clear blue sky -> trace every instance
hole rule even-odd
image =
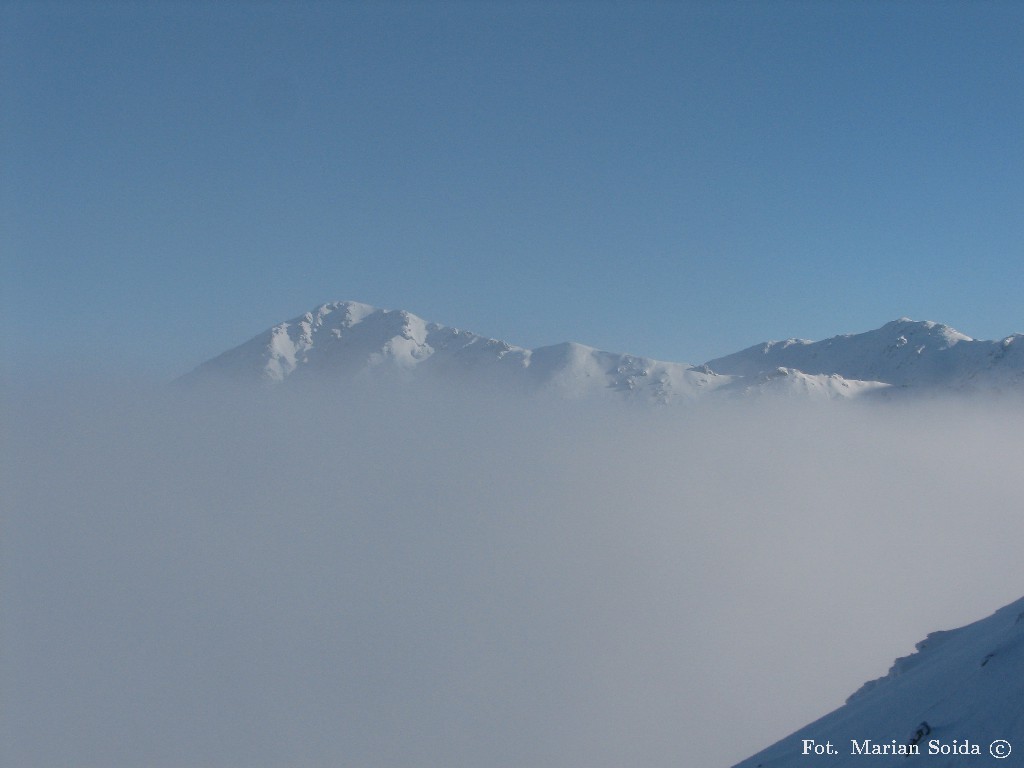
[[[289,317],[332,299],[356,299],[531,347],[570,339],[613,350],[695,363],[771,338],[826,336],[868,330],[901,315],[946,322],[975,337],[996,338],[1024,328],[1024,3],[596,3],[213,3],[0,2],[3,366],[15,375],[101,359],[105,367],[169,378]]]

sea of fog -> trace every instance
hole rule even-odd
[[[931,631],[969,623],[1024,594],[1022,541],[1024,410],[1007,402],[789,406],[776,401],[686,409],[644,409],[421,391],[312,389],[271,393],[52,387],[4,392],[0,444],[0,754],[3,764],[34,767],[375,768],[599,768],[731,765],[830,710]]]

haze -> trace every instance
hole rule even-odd
[[[1024,576],[1020,547],[1022,409],[1013,403],[789,406],[774,401],[692,410],[614,408],[424,391],[310,389],[290,395],[69,388],[10,394],[3,442],[2,750],[5,763],[22,766],[389,766],[729,766],[839,705],[865,680],[878,676],[928,632],[971,622],[1021,595]]]

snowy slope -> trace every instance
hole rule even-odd
[[[883,392],[889,389],[890,385],[876,381],[862,381],[844,378],[837,374],[808,374],[796,369],[780,367],[772,370],[744,376],[737,376],[721,389],[721,393],[742,397],[794,397],[816,401],[855,398],[866,394]]]
[[[475,386],[501,384],[524,392],[546,392],[565,398],[608,397],[642,402],[684,403],[707,397],[742,398],[848,399],[905,388],[925,391],[1024,390],[1024,342],[1019,334],[1000,341],[978,341],[941,324],[900,319],[873,331],[814,342],[794,339],[763,344],[696,366],[603,351],[571,342],[531,350],[424,320],[406,311],[381,309],[355,302],[335,302],[282,323],[202,365],[183,379],[193,381],[220,379],[281,385],[284,381],[417,380],[432,378],[445,384],[461,381]]]
[[[327,374],[352,374],[383,366],[399,369],[411,369],[440,353],[452,366],[486,359],[490,362],[503,361],[507,356],[512,367],[525,365],[526,350],[457,330],[427,323],[409,312],[382,310],[358,302],[327,303],[304,315],[279,324],[239,346],[200,366],[195,373],[221,376],[243,380],[255,377],[271,382],[280,382],[292,376],[315,376]]]
[[[843,335],[816,342],[797,339],[767,342],[706,363],[717,373],[747,377],[784,367],[798,370],[808,374],[838,375],[848,379],[881,382],[896,386],[937,387],[959,389],[982,388],[1024,383],[1024,341],[1019,333],[1000,341],[975,340],[945,325],[902,318],[873,331],[857,334]]]
[[[807,768],[826,765],[835,768],[870,764],[879,768],[905,768],[918,765],[939,768],[972,765],[1024,765],[1024,597],[987,618],[958,629],[930,634],[911,656],[898,659],[885,677],[869,682],[850,697],[842,707],[739,764],[734,768]],[[1008,759],[995,759],[989,752],[991,742],[1005,739],[1014,751]],[[815,756],[813,746],[804,754],[807,739],[823,750],[828,743],[836,754]],[[902,754],[915,739],[920,754]],[[875,747],[882,753],[871,754]]]
[[[692,399],[704,391],[710,391],[732,380],[692,366],[603,351],[571,342],[530,350],[468,332],[428,322],[408,312],[375,308],[355,302],[328,303],[307,314],[280,324],[197,368],[188,378],[224,378],[237,381],[261,380],[269,383],[337,377],[440,377],[442,381],[469,377],[472,381],[492,383],[500,381],[515,387],[552,392],[565,397],[606,395],[646,401],[667,402]]]

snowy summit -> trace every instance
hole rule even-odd
[[[446,382],[460,381],[476,385],[504,383],[523,391],[541,391],[572,398],[596,396],[661,403],[691,402],[704,397],[783,395],[817,399],[843,399],[867,395],[892,394],[895,390],[936,391],[1020,390],[1024,385],[1024,343],[1018,333],[999,341],[978,341],[945,325],[902,318],[869,332],[838,336],[818,342],[797,339],[770,341],[696,366],[604,351],[572,342],[531,349],[430,322],[406,311],[381,309],[352,301],[327,303],[301,316],[283,322],[196,368],[185,381],[226,380],[277,385],[290,381],[373,379],[380,377],[409,381],[430,377]]]

